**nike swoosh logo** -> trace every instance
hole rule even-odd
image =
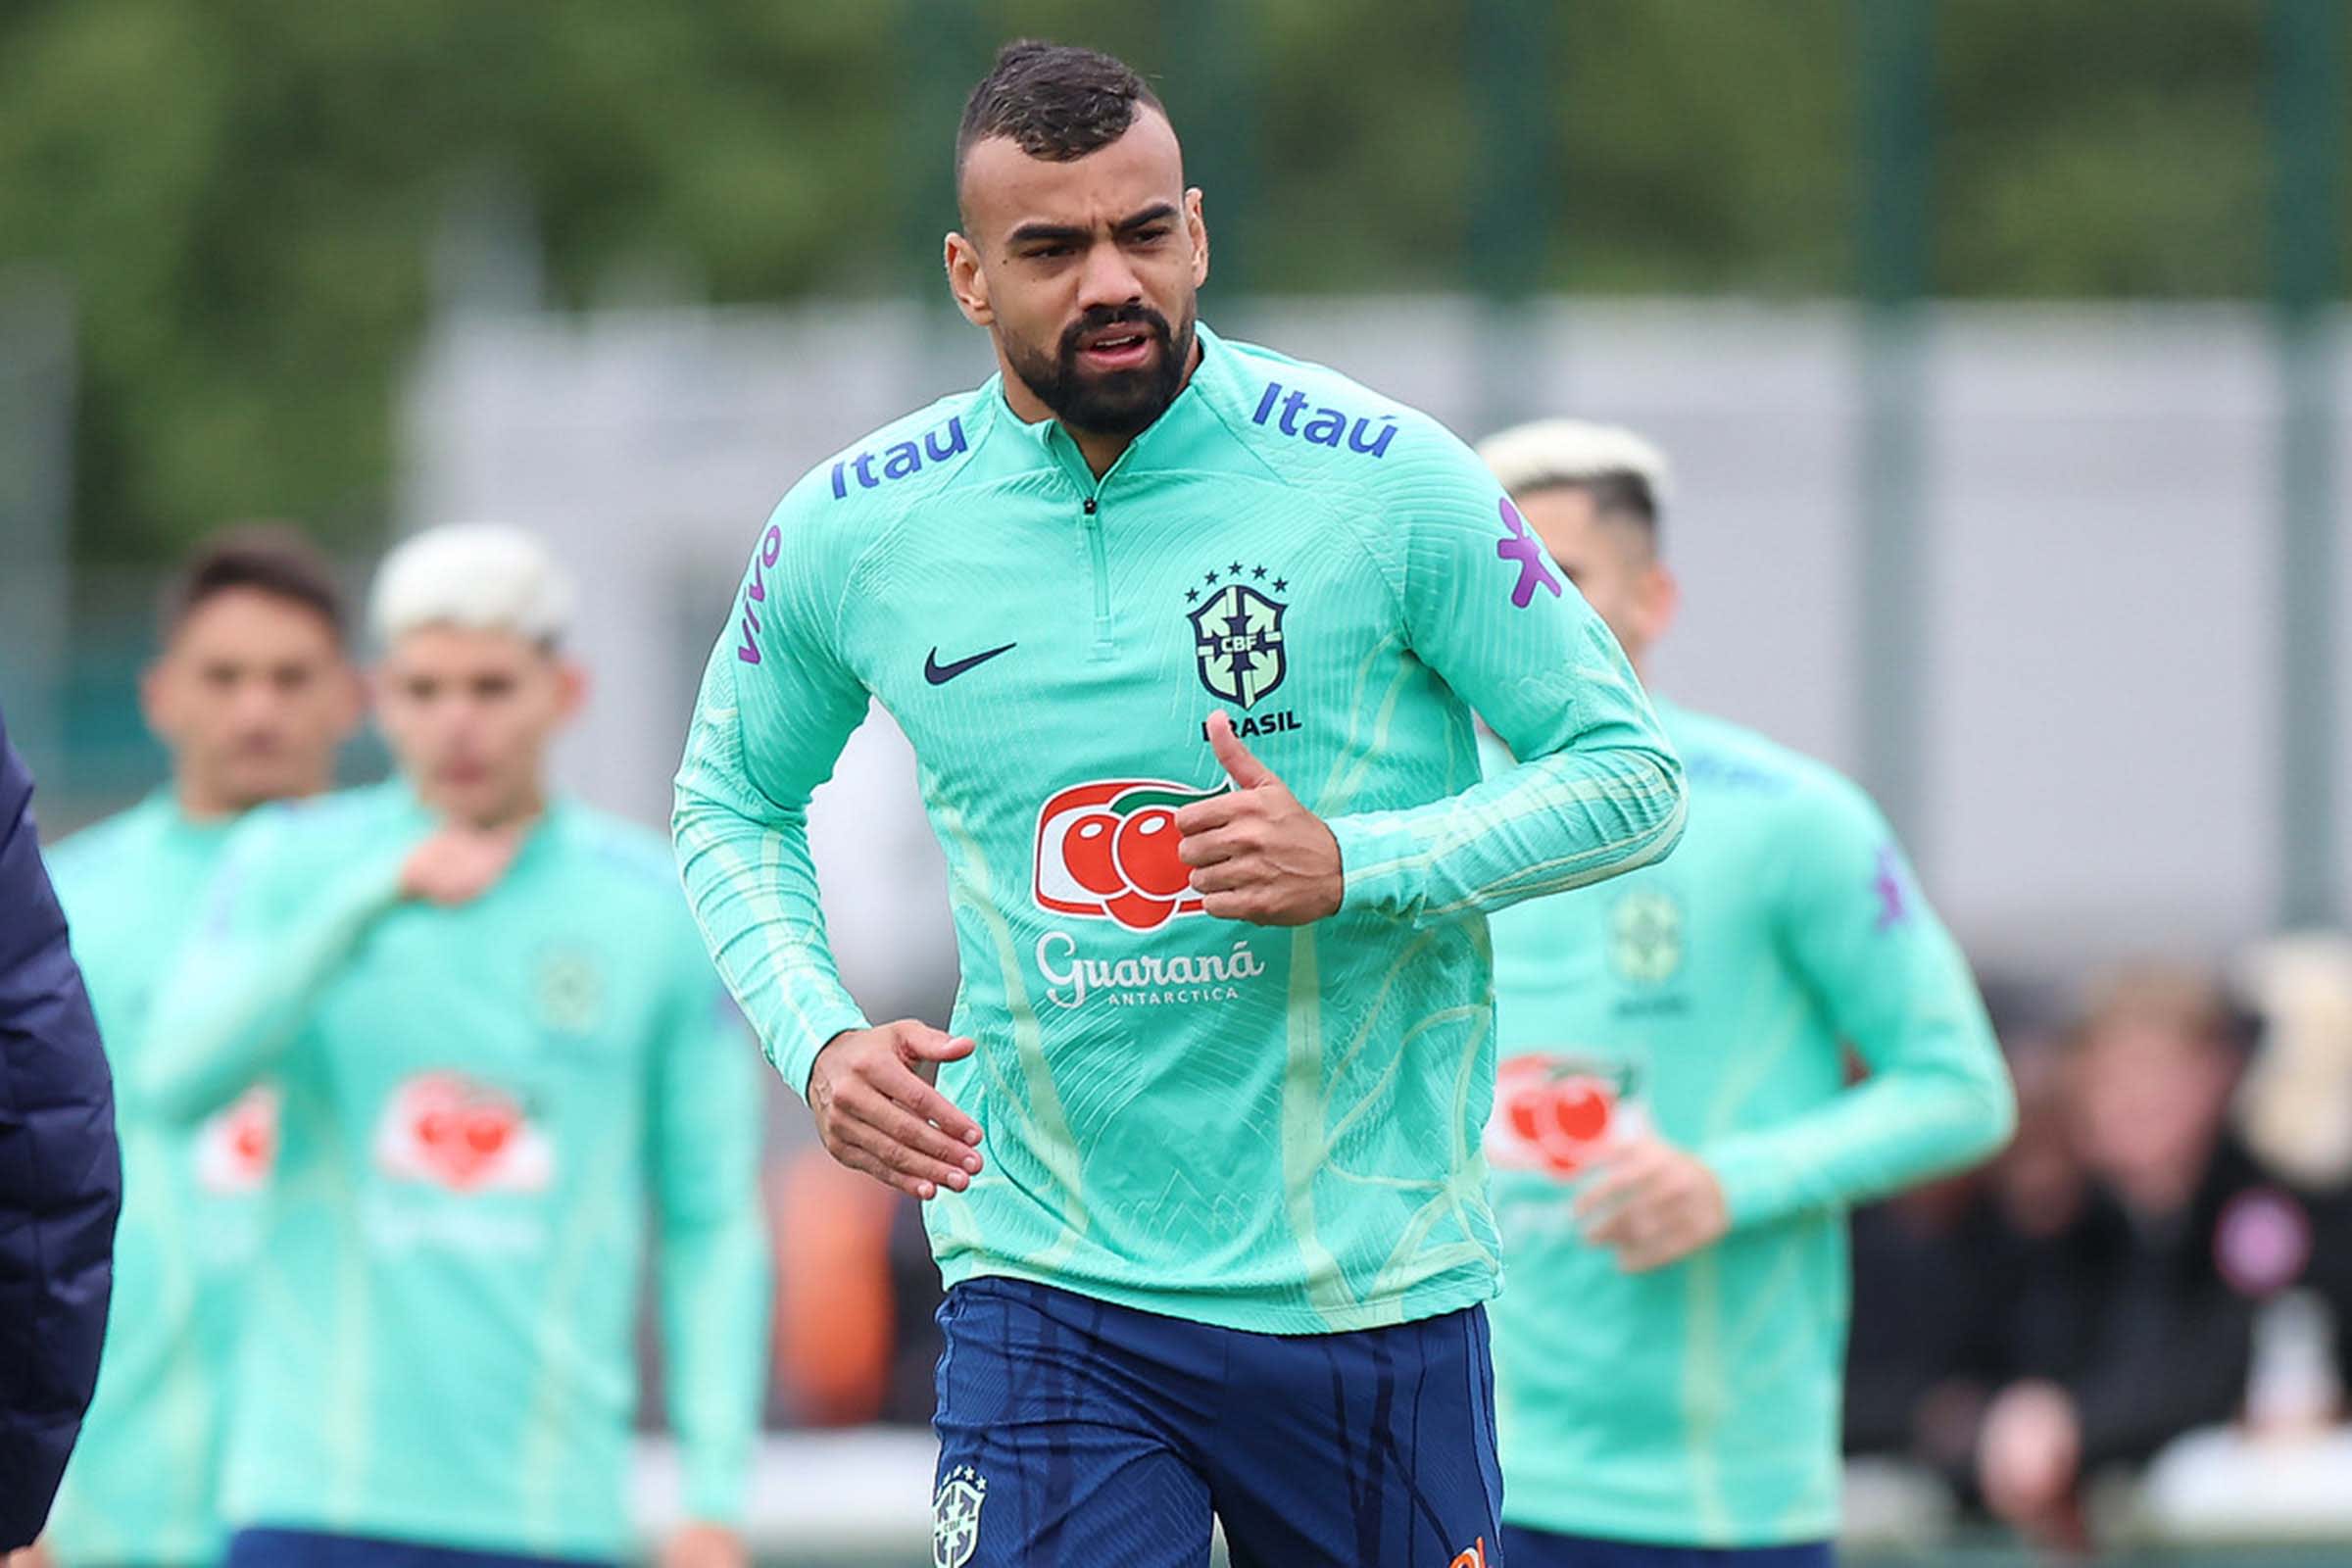
[[[1018,644],[1008,643],[944,665],[937,662],[938,649],[934,647],[927,656],[924,670],[926,680],[933,685],[942,685],[976,666],[1014,648]]]

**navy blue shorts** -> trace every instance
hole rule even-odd
[[[1510,1525],[1501,1532],[1514,1568],[1835,1568],[1834,1544],[1826,1542],[1754,1548],[1708,1548],[1647,1544],[1554,1534]]]
[[[602,1568],[575,1560],[480,1551],[390,1540],[291,1529],[255,1528],[236,1531],[229,1540],[221,1568]]]
[[[1028,1282],[984,1278],[955,1286],[938,1314],[946,1343],[937,1373],[939,1455],[933,1559],[938,1568],[1205,1568],[1213,1515],[1223,1523],[1233,1568],[1496,1568],[1501,1559],[1490,1337],[1483,1307],[1382,1330],[1296,1337],[1240,1332],[1131,1309]]]

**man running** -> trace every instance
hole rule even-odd
[[[346,655],[343,602],[327,564],[292,529],[243,527],[199,545],[164,592],[158,656],[141,682],[142,713],[171,758],[171,780],[140,805],[70,838],[52,856],[52,868],[116,1071],[127,1078],[145,1056],[149,1011],[236,824],[258,805],[318,795],[332,787],[337,750],[360,721],[361,683]],[[259,1088],[198,1124],[146,1115],[133,1098],[120,1107],[126,1198],[117,1241],[118,1291],[128,1309],[112,1315],[97,1395],[44,1542],[68,1568],[200,1568],[218,1561],[225,1541],[217,1510],[225,1386],[276,1135],[274,1097]]]
[[[1838,1520],[1840,1393],[1847,1313],[1845,1208],[1986,1156],[2006,1140],[2014,1113],[2008,1079],[1969,972],[1870,800],[1838,773],[1745,730],[1661,703],[1657,708],[1690,771],[1690,826],[1674,858],[1608,887],[1515,907],[1494,922],[1501,1079],[1488,1141],[1511,1284],[1494,1313],[1512,1568],[1670,1568],[1725,1560],[1792,1568],[1829,1563]],[[1673,619],[1677,589],[1657,551],[1666,467],[1653,447],[1629,432],[1560,419],[1507,430],[1480,448],[1559,567],[1612,628],[1637,668]],[[1849,1047],[1868,1074],[1848,1088]],[[1511,754],[1491,746],[1491,764],[1507,771]]]
[[[946,243],[956,302],[994,341],[1001,374],[863,439],[802,480],[772,515],[708,670],[678,784],[675,833],[690,894],[720,967],[835,1156],[923,1198],[945,1281],[934,1562],[1200,1564],[1216,1513],[1239,1562],[1406,1568],[1493,1562],[1498,1525],[1485,1317],[1498,1259],[1477,1142],[1493,1087],[1486,910],[1622,872],[1665,855],[1681,829],[1680,768],[1621,656],[1471,453],[1433,421],[1328,370],[1217,337],[1196,318],[1208,236],[1167,115],[1131,70],[1092,51],[1023,42],[1006,48],[971,96],[956,142],[962,225]],[[947,853],[963,979],[951,1034],[910,1019],[873,1028],[842,988],[825,946],[804,808],[874,699],[912,740],[930,818]],[[1526,765],[1480,783],[1471,704],[1510,737]]]
[[[763,1386],[766,1257],[756,1184],[760,1125],[757,1067],[717,990],[658,838],[547,793],[546,748],[582,700],[584,673],[562,654],[570,591],[539,544],[508,529],[456,527],[419,535],[388,558],[373,589],[378,716],[401,769],[390,783],[255,816],[233,843],[126,1082],[151,1112],[193,1121],[266,1078],[282,1088],[280,1159],[246,1298],[223,1488],[231,1568],[496,1568],[525,1559],[616,1562],[634,1550],[624,1505],[637,1379],[633,1329],[648,1207],[657,1229],[668,1412],[680,1444],[690,1525],[664,1545],[665,1568],[741,1568],[738,1518]]]

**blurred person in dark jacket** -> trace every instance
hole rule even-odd
[[[1992,1512],[2033,1536],[2059,1543],[2081,1539],[2079,1494],[2084,1474],[2110,1463],[2143,1461],[2186,1430],[2233,1419],[2243,1405],[2256,1306],[2301,1273],[2308,1251],[2278,1246],[2288,1201],[2227,1132],[2226,1112],[2243,1061],[2245,1029],[2217,989],[2198,975],[2149,968],[2122,973],[2101,989],[2071,1034],[2066,1068],[2075,1148],[2092,1183],[2079,1213],[2033,1244],[2007,1304],[2008,1356],[2021,1375],[1992,1399],[1978,1439],[1978,1482]]]
[[[1972,1492],[1979,1433],[1992,1394],[2021,1373],[2016,1302],[2049,1250],[2062,1248],[2087,1201],[2087,1182],[2075,1150],[2066,1065],[2057,1034],[2063,1019],[2057,1001],[2034,986],[1988,977],[1983,990],[2015,1085],[2019,1119],[2010,1145],[1986,1167],[1925,1186],[1855,1212],[1851,1223],[1854,1293],[1845,1419],[1847,1453],[1895,1458],[1930,1468],[1964,1493]]]
[[[122,1192],[110,1072],[79,973],[69,949],[66,923],[40,858],[30,808],[32,782],[0,723],[0,1551],[25,1546],[39,1533],[94,1388],[109,1304],[113,1239]]]

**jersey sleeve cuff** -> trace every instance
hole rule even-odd
[[[698,1460],[693,1454],[685,1455],[684,1489],[681,1498],[680,1523],[710,1525],[737,1531],[741,1528],[748,1486],[747,1463],[735,1458]]]
[[[873,1027],[860,1009],[843,996],[803,1011],[787,1028],[774,1034],[763,1033],[767,1055],[793,1092],[806,1100],[815,1058],[829,1042],[841,1033]]]
[[[1797,1187],[1784,1161],[1774,1157],[1765,1150],[1744,1146],[1736,1141],[1703,1152],[1701,1156],[1722,1189],[1731,1229],[1737,1231],[1784,1217],[1798,1205]]]
[[[1327,820],[1340,851],[1344,885],[1341,913],[1380,913],[1397,917],[1415,906],[1427,859],[1415,834],[1386,818],[1386,813],[1363,813]]]

